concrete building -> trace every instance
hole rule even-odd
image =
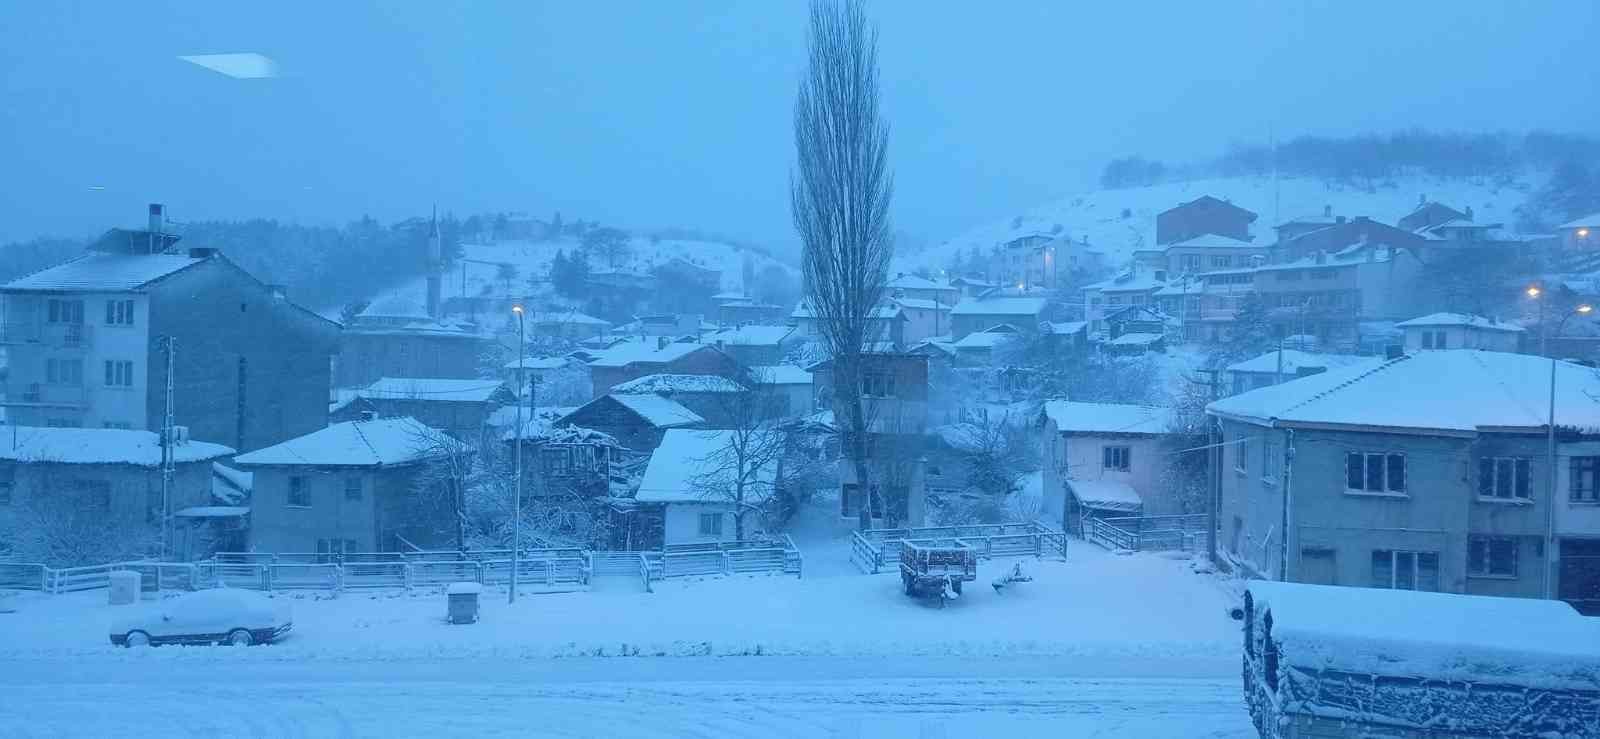
[[[716,331],[702,337],[702,342],[714,346],[742,365],[746,366],[776,364],[781,361],[788,347],[798,342],[793,327],[781,325],[741,325]]]
[[[362,420],[364,413],[374,413],[378,417],[410,417],[432,428],[442,430],[463,441],[474,442],[487,430],[489,416],[498,406],[514,401],[511,392],[497,380],[426,378],[393,378],[385,377],[355,392],[351,402],[331,413],[330,421],[338,422]]]
[[[334,387],[363,387],[383,377],[416,378],[422,377],[468,379],[477,377],[479,356],[490,346],[492,338],[482,335],[472,326],[439,321],[414,302],[403,298],[392,298],[371,304],[351,320],[340,333],[340,346],[334,373]]]
[[[929,411],[929,356],[884,348],[862,354],[862,403],[867,426],[867,438],[862,441],[869,478],[864,487],[847,455],[840,459],[840,517],[855,521],[864,502],[870,505],[872,519],[896,519],[900,525],[921,526],[926,517],[926,461],[922,456]],[[848,434],[850,411],[833,393],[819,390],[819,396],[825,396],[842,437]],[[832,360],[810,366],[817,389],[833,387]]]
[[[10,361],[1,403],[11,423],[38,426],[159,430],[164,423],[168,338],[173,348],[173,399],[176,424],[187,426],[193,437],[250,450],[326,426],[331,362],[339,338],[339,326],[291,302],[283,288],[260,282],[212,248],[177,249],[178,236],[165,232],[161,205],[151,205],[148,229],[107,231],[83,256],[0,285],[0,338]]]
[[[947,307],[955,305],[961,297],[961,289],[954,285],[904,273],[898,273],[896,277],[888,281],[885,286],[886,291],[893,297],[935,301]]]
[[[904,347],[906,340],[906,317],[900,306],[892,300],[885,300],[885,302],[875,307],[868,319],[866,331],[869,341],[889,342]],[[802,339],[820,341],[822,337],[818,316],[803,299],[789,316],[795,327],[795,335]]]
[[[1540,597],[1547,589],[1583,608],[1600,607],[1600,557],[1591,556],[1600,537],[1600,519],[1588,514],[1596,502],[1593,470],[1600,464],[1594,429],[1600,428],[1600,381],[1590,368],[1558,362],[1554,410],[1557,430],[1555,508],[1548,492],[1552,467],[1546,448],[1547,415],[1550,411],[1550,359],[1467,349],[1413,352],[1381,363],[1333,370],[1213,402],[1207,412],[1219,418],[1224,447],[1219,516],[1221,550],[1237,566],[1263,577],[1310,583],[1397,588],[1486,595]]]
[[[902,340],[907,345],[914,345],[931,338],[946,336],[951,332],[951,306],[937,300],[896,296],[889,300],[898,307],[904,319],[902,327]]]
[[[1241,241],[1252,240],[1251,226],[1257,218],[1257,214],[1226,201],[1206,194],[1157,214],[1156,231],[1156,243],[1163,245],[1176,243],[1208,234],[1220,235]]]
[[[1041,297],[989,297],[985,298],[966,298],[959,303],[950,311],[951,339],[958,341],[972,333],[985,330],[1003,324],[1008,324],[1031,333],[1046,317],[1048,299]]]
[[[781,397],[781,407],[776,411],[780,417],[790,417],[810,414],[816,410],[814,385],[812,373],[795,365],[769,365],[750,367],[750,376],[755,382],[768,384],[772,386],[774,393]]]
[[[635,503],[659,508],[664,545],[736,541],[742,516],[744,539],[756,538],[764,534],[764,518],[753,509],[775,501],[780,477],[781,454],[744,472],[746,477],[742,490],[733,483],[740,471],[718,457],[732,442],[733,431],[676,429],[668,431],[652,455],[635,496]],[[763,440],[759,444],[782,442]]]
[[[1560,243],[1563,248],[1574,250],[1586,250],[1593,249],[1600,245],[1600,212],[1596,212],[1562,224],[1556,228],[1560,239]]]
[[[454,547],[454,518],[448,507],[449,491],[425,495],[418,485],[446,485],[448,480],[435,480],[427,474],[430,463],[446,462],[454,455],[463,458],[470,451],[443,432],[409,418],[386,418],[338,423],[299,437],[234,458],[234,465],[253,474],[250,549],[257,552],[337,554],[347,552],[405,551],[408,543],[425,548]]]
[[[1082,537],[1083,518],[1188,513],[1179,499],[1165,493],[1159,482],[1167,461],[1160,442],[1169,431],[1173,419],[1170,410],[1145,406],[1052,400],[1044,403],[1036,424],[1041,433],[1043,492],[1042,513],[1062,520],[1064,530]]]
[[[1404,332],[1406,351],[1449,349],[1477,349],[1500,352],[1517,352],[1526,332],[1522,326],[1481,316],[1457,313],[1436,313],[1400,322],[1395,325]]]
[[[1166,270],[1152,270],[1135,267],[1110,279],[1083,286],[1084,320],[1088,322],[1088,332],[1091,337],[1108,334],[1109,327],[1105,319],[1106,315],[1131,305],[1146,305],[1156,300],[1154,296],[1169,284]]]

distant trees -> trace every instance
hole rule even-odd
[[[1167,173],[1167,167],[1159,161],[1148,160],[1136,155],[1113,159],[1104,167],[1100,179],[1102,188],[1113,189],[1146,186],[1159,183]]]
[[[596,227],[583,234],[582,244],[585,251],[599,255],[606,260],[608,268],[615,269],[618,263],[631,253],[631,238],[628,232],[614,227]]]
[[[511,283],[517,278],[518,274],[516,266],[511,263],[500,263],[496,269],[496,279],[500,281],[504,287],[506,296],[511,294]]]
[[[559,295],[576,298],[584,295],[589,273],[588,255],[581,251],[574,251],[570,257],[561,249],[552,260],[549,272],[550,282]]]
[[[1276,345],[1275,335],[1266,306],[1256,294],[1252,293],[1242,299],[1236,311],[1233,324],[1227,336],[1210,357],[1214,368],[1220,369],[1232,364],[1255,357]]]
[[[844,454],[853,464],[860,489],[870,490],[865,442],[868,425],[867,411],[862,400],[862,355],[866,344],[879,338],[870,334],[870,315],[880,300],[893,249],[888,211],[893,187],[887,161],[888,125],[880,118],[876,29],[868,24],[859,0],[812,0],[809,21],[808,68],[800,86],[794,112],[794,130],[797,166],[790,179],[792,215],[802,243],[807,300],[816,314],[822,340],[833,363],[833,389],[848,443]],[[871,527],[870,505],[860,505],[860,527]]]
[[[1526,232],[1542,232],[1562,223],[1600,210],[1600,157],[1596,157],[1592,165],[1576,159],[1563,160],[1553,171],[1549,180],[1518,209],[1520,229]]]
[[[1237,145],[1202,169],[1207,173],[1227,176],[1267,174],[1275,167],[1282,174],[1353,180],[1374,180],[1413,171],[1443,177],[1495,177],[1515,174],[1519,168],[1552,168],[1567,160],[1600,161],[1600,138],[1536,131],[1520,135],[1505,133],[1454,133],[1409,129],[1386,134],[1367,134],[1345,137],[1300,136],[1273,147],[1265,145]]]
[[[746,294],[761,302],[787,307],[795,306],[800,296],[800,286],[792,271],[776,264],[768,264],[755,273],[753,283],[745,284]]]

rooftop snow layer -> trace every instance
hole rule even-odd
[[[622,394],[603,396],[611,398],[657,428],[669,428],[703,423],[705,419],[677,402],[662,396],[653,394]]]
[[[680,392],[687,393],[729,393],[740,392],[745,389],[736,382],[723,377],[712,375],[678,374],[651,374],[611,387],[611,394],[670,393]]]
[[[0,432],[0,460],[33,463],[86,464],[123,464],[154,468],[160,466],[162,459],[160,436],[156,433],[144,430],[12,426]],[[226,457],[235,453],[234,449],[218,444],[194,441],[172,445],[174,460],[179,463],[196,462]]]
[[[656,341],[627,341],[594,352],[595,358],[588,363],[592,366],[601,367],[624,367],[636,363],[652,363],[665,364],[676,360],[705,347],[705,344],[689,342],[675,342],[660,346]]]
[[[122,254],[90,252],[64,263],[15,279],[0,288],[9,291],[79,291],[118,292],[135,290],[155,281],[203,262],[204,258],[193,258],[183,254]]]
[[[1337,369],[1254,390],[1209,404],[1207,412],[1254,422],[1311,423],[1468,433],[1487,428],[1537,429],[1545,426],[1548,412],[1551,360],[1535,356],[1474,350],[1434,350],[1409,354],[1392,360]],[[1600,379],[1591,368],[1557,361],[1556,423],[1561,428],[1600,429]]]
[[[812,384],[813,380],[812,373],[793,365],[765,365],[750,367],[752,375],[758,382],[776,385]]]
[[[1095,403],[1056,400],[1044,402],[1043,412],[1056,426],[1059,432],[1090,434],[1103,433],[1146,434],[1162,434],[1168,431],[1171,421],[1171,412],[1164,408],[1124,404]]]
[[[891,290],[899,289],[910,290],[931,290],[955,292],[959,289],[947,284],[943,284],[912,274],[903,274],[886,282],[886,287]]]
[[[357,314],[357,318],[369,318],[402,319],[424,321],[431,321],[433,317],[429,315],[425,307],[421,302],[403,295],[393,295],[373,302]]]
[[[361,397],[376,399],[463,402],[487,402],[502,386],[496,380],[434,378],[401,378],[383,377],[358,392]]]
[[[1006,330],[999,325],[985,330],[971,333],[952,344],[956,349],[990,349],[1018,338],[1018,334],[1014,329]]]
[[[1458,326],[1513,333],[1520,333],[1526,331],[1522,326],[1473,314],[1441,312],[1397,323],[1396,327],[1437,327]]]
[[[1088,480],[1068,479],[1066,483],[1076,498],[1086,507],[1104,510],[1135,512],[1142,508],[1142,499],[1134,489],[1126,483],[1112,480]]]
[[[1258,247],[1254,243],[1216,234],[1205,234],[1183,241],[1167,244],[1166,249],[1179,248],[1239,248]]]
[[[1281,350],[1282,370],[1286,375],[1295,376],[1301,368],[1314,369],[1335,369],[1361,364],[1375,364],[1383,360],[1379,357],[1339,354],[1314,353],[1292,349]],[[1277,349],[1247,360],[1230,365],[1226,369],[1234,372],[1273,373],[1278,372],[1280,353]]]
[[[793,327],[772,325],[747,325],[742,327],[722,329],[706,336],[703,341],[709,344],[722,344],[748,346],[778,346],[793,333]]]
[[[440,431],[431,428],[409,417],[400,417],[338,423],[317,431],[268,447],[236,457],[234,464],[244,466],[298,465],[367,467],[406,464],[445,456],[450,448],[465,449],[462,445]]]
[[[666,432],[660,445],[653,453],[635,497],[637,501],[654,503],[727,501],[732,496],[734,471],[730,470],[715,457],[729,446],[735,432],[724,430],[700,430],[674,429]],[[752,472],[745,493],[748,502],[764,500],[772,494],[777,477],[777,463],[775,459]]]
[[[1110,345],[1121,346],[1145,346],[1158,342],[1164,338],[1164,334],[1150,333],[1136,333],[1125,333],[1108,342]]]
[[[1002,297],[998,298],[963,299],[952,308],[951,315],[1036,315],[1042,312],[1047,304],[1046,298],[1022,297]]]
[[[572,362],[571,357],[561,356],[557,357],[524,357],[521,361],[514,359],[503,365],[503,370],[516,370],[520,368],[527,370],[545,370],[558,369],[566,366]]]
[[[1596,212],[1573,220],[1558,226],[1559,229],[1568,229],[1589,228],[1591,229],[1600,228],[1600,212]]]

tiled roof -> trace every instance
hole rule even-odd
[[[206,261],[205,259],[173,254],[121,254],[90,252],[64,263],[15,279],[0,288],[9,291],[72,291],[119,292],[135,290],[170,275]]]

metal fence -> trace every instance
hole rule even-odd
[[[1084,535],[1087,540],[1111,550],[1146,551],[1204,551],[1208,549],[1210,534],[1207,514],[1097,518],[1088,516],[1084,520]]]
[[[977,551],[980,558],[1011,556],[1037,556],[1053,555],[1066,556],[1066,538],[1064,534],[1036,522],[985,525],[875,529],[853,532],[851,540],[851,560],[861,571],[874,574],[899,567],[903,541],[957,541]]]

